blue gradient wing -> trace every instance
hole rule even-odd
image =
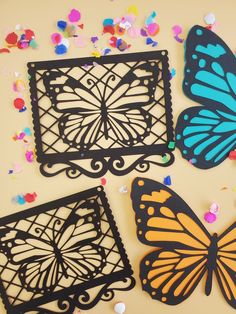
[[[184,94],[192,100],[203,106],[189,108],[181,113],[178,119],[176,129],[176,145],[181,151],[184,158],[188,160],[194,160],[194,165],[199,168],[205,169],[213,167],[221,163],[228,155],[230,151],[235,149],[236,145],[236,60],[234,55],[226,44],[213,32],[200,26],[194,26],[190,31],[186,43],[185,59],[186,57],[185,75],[183,85]]]

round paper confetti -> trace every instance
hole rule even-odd
[[[208,14],[204,16],[204,20],[207,25],[212,25],[216,22],[216,18],[214,14],[212,13],[208,13]]]
[[[76,22],[78,22],[79,21],[81,17],[81,13],[77,10],[76,9],[72,9],[69,14],[68,16],[68,20],[73,23]]]

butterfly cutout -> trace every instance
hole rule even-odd
[[[185,76],[183,84],[183,90],[187,97],[196,102],[200,103],[202,106],[193,107],[185,110],[181,113],[178,119],[176,129],[176,145],[181,151],[184,158],[191,161],[196,167],[204,169],[210,168],[218,165],[230,154],[228,153],[236,148],[236,60],[234,55],[229,48],[216,34],[209,30],[200,26],[194,26],[190,31],[186,41],[186,46],[185,57],[186,61],[185,70]]]
[[[229,227],[225,232],[218,236],[216,233],[211,236],[204,226],[188,205],[173,190],[158,182],[144,178],[136,178],[133,183],[132,187],[131,196],[134,210],[136,214],[137,232],[138,239],[143,243],[149,246],[154,246],[156,250],[145,256],[140,265],[140,277],[143,289],[149,293],[152,298],[170,305],[175,305],[180,303],[189,297],[203,277],[206,276],[205,294],[209,295],[212,288],[212,278],[214,272],[222,292],[227,302],[236,309],[236,222]]]
[[[116,75],[111,72],[103,78],[96,80],[92,76],[85,80],[80,78],[76,79],[72,76],[59,70],[51,70],[44,73],[42,77],[47,96],[49,97],[55,110],[63,114],[58,123],[60,135],[64,142],[81,151],[87,151],[97,142],[102,138],[107,140],[111,138],[114,141],[124,146],[128,146],[136,144],[140,142],[150,134],[152,123],[152,116],[145,110],[145,106],[150,105],[154,99],[154,95],[160,71],[156,62],[149,62],[147,61],[132,68],[122,77]],[[99,72],[99,65],[95,67]]]
[[[19,278],[23,286],[29,291],[36,293],[45,293],[52,292],[58,285],[62,278],[66,279],[70,277],[84,281],[90,280],[94,277],[101,271],[105,264],[105,250],[92,242],[101,236],[100,226],[99,205],[94,199],[81,204],[77,210],[70,214],[63,226],[60,219],[55,219],[51,228],[51,232],[40,227],[34,228],[38,237],[26,232],[9,227],[0,227],[0,250],[4,252],[11,264],[20,266],[19,271]]]

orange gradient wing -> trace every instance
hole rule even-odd
[[[173,191],[161,183],[149,179],[141,178],[136,178],[133,183],[132,187],[131,196],[134,210],[136,214],[137,232],[138,237],[141,242],[150,246],[172,249],[186,249],[204,251],[209,248],[211,241],[211,236],[198,218],[184,200]]]
[[[218,247],[217,258],[215,273],[220,286],[222,292],[227,302],[234,308],[236,308],[236,222],[228,228],[223,234],[219,236],[217,244]]]
[[[136,214],[137,231],[137,235],[140,241],[147,245],[159,248],[145,257],[140,264],[140,277],[142,282],[143,290],[147,291],[153,298],[165,303],[173,305],[180,303],[188,297],[193,291],[203,276],[208,270],[207,263],[210,244],[211,246],[211,236],[191,209],[177,194],[167,187],[160,183],[149,179],[141,178],[136,178],[133,183],[132,187],[131,196],[134,210]]]
[[[201,252],[186,250],[171,250],[161,249],[153,252],[146,256],[142,261],[140,265],[140,277],[142,284],[143,290],[149,293],[153,299],[155,299],[170,305],[175,305],[183,301],[190,296],[207,270],[207,252]]]

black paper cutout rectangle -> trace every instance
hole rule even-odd
[[[46,176],[52,176],[65,171],[68,177],[75,178],[82,174],[92,177],[102,177],[108,170],[116,175],[124,175],[135,169],[142,172],[147,171],[151,164],[167,166],[174,162],[174,157],[168,145],[173,139],[172,114],[167,50],[159,51],[107,56],[99,58],[86,58],[28,63],[30,79],[30,87],[37,156],[41,173]],[[164,162],[162,156],[166,156]]]
[[[135,284],[131,267],[116,226],[113,216],[102,187],[100,186],[29,209],[0,219],[0,292],[8,314],[23,314],[28,313],[43,314],[63,313],[72,314],[75,308],[88,309],[96,305],[99,300],[108,301],[114,298],[114,290],[131,290]]]

